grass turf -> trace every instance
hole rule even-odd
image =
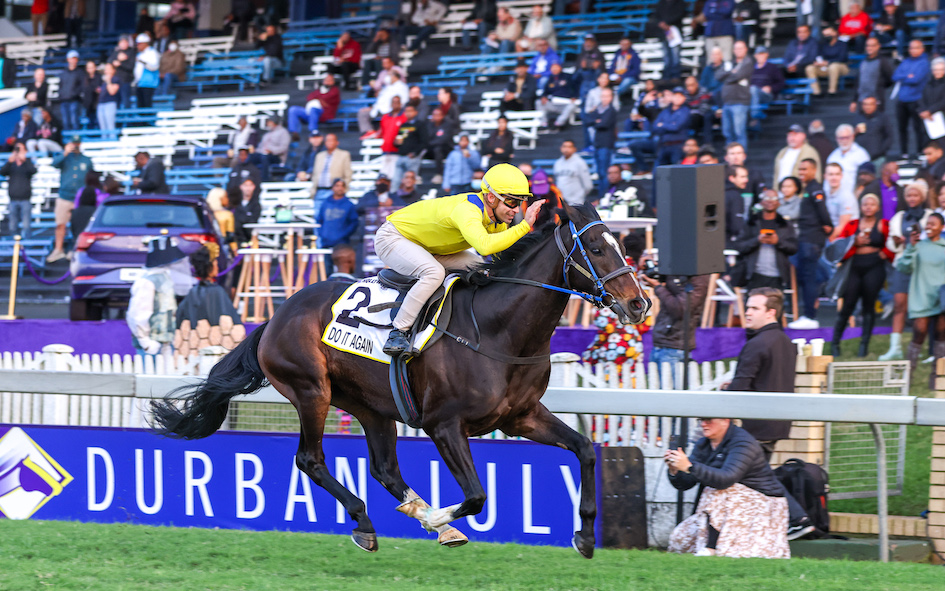
[[[0,545],[0,589],[15,591],[41,589],[72,590],[149,590],[154,589],[221,590],[391,590],[587,590],[664,589],[706,591],[740,589],[767,590],[928,590],[942,588],[942,568],[925,564],[881,563],[837,561],[703,558],[667,554],[655,551],[597,550],[594,560],[584,560],[571,549],[474,542],[458,549],[439,548],[433,540],[380,539],[380,552],[369,555],[357,549],[347,537],[283,532],[254,532],[47,521],[3,521]]]

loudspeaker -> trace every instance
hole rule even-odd
[[[661,274],[689,276],[702,275],[725,271],[725,221],[724,164],[683,166],[677,165],[656,167],[656,203],[659,221],[655,231],[655,245],[658,250],[658,267]]]

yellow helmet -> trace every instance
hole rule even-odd
[[[527,177],[523,172],[513,165],[506,163],[501,163],[490,168],[483,177],[481,183],[483,192],[490,192],[501,198],[503,196],[513,196],[520,199],[525,199],[531,196]]]

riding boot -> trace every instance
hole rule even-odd
[[[910,364],[910,379],[914,379],[914,373],[917,367],[922,351],[922,345],[914,342],[910,341],[907,347],[907,358]]]
[[[864,315],[862,326],[862,332],[857,356],[861,358],[868,356],[868,349],[873,329],[875,319],[875,315]]]
[[[935,341],[933,345],[934,359],[931,370],[929,382],[929,390],[935,390],[936,382],[938,375],[937,369],[939,360],[945,357],[945,342]]]
[[[400,355],[409,349],[408,332],[397,329],[393,329],[390,333],[389,337],[383,348],[383,352],[392,356]]]
[[[831,350],[830,354],[836,357],[841,357],[841,341],[845,328],[847,324],[847,320],[841,316],[836,322],[834,327],[832,340],[831,343]]]

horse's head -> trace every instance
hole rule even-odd
[[[595,209],[591,206],[571,207],[564,203],[563,209],[558,209],[559,225],[556,238],[561,254],[565,257],[564,268],[565,281],[574,289],[591,295],[599,305],[610,308],[623,324],[639,324],[643,321],[651,304],[635,275],[626,263],[622,247],[617,239],[601,221]]]

